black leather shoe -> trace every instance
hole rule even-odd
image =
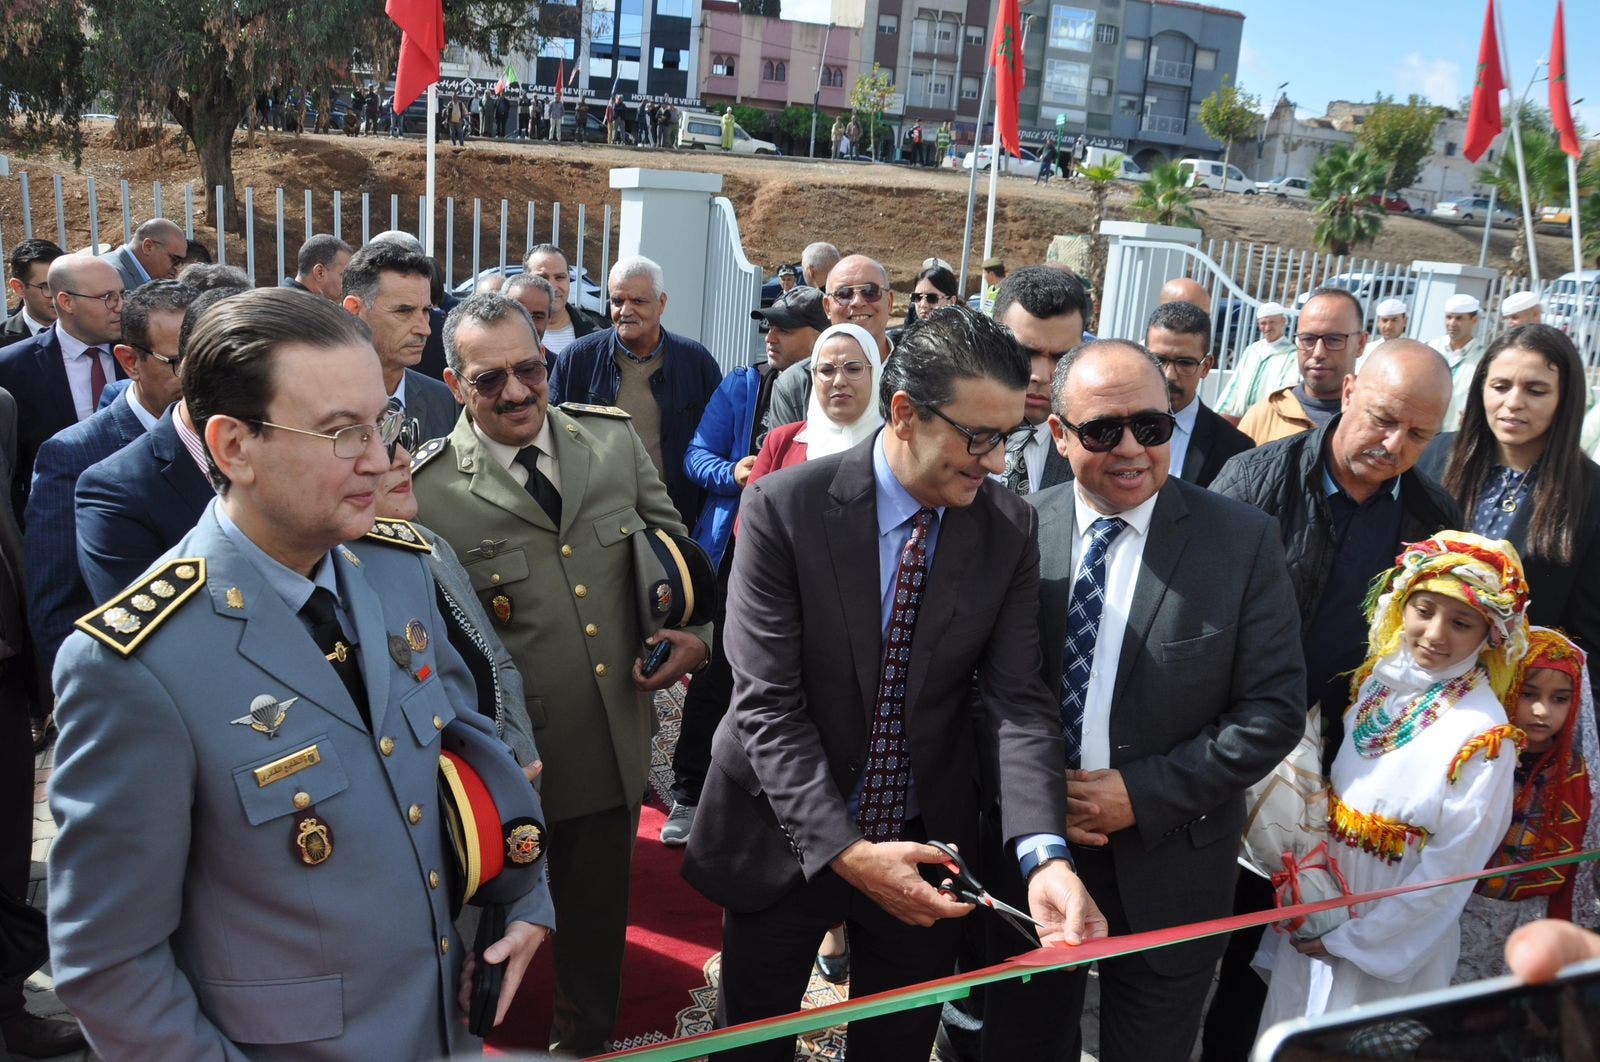
[[[839,954],[830,956],[819,953],[816,958],[816,966],[824,980],[831,984],[842,984],[848,981],[850,966],[850,954],[847,950]]]
[[[0,1021],[0,1036],[8,1053],[28,1058],[50,1058],[76,1051],[86,1050],[88,1045],[79,1027],[73,1022],[46,1018],[25,1012]]]

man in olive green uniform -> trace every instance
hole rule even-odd
[[[446,381],[465,410],[451,435],[422,446],[413,464],[420,519],[453,546],[527,682],[529,714],[545,764],[541,791],[550,832],[550,883],[561,931],[554,944],[556,992],[551,1046],[571,1054],[602,1052],[615,1020],[627,916],[629,863],[649,765],[653,715],[651,693],[703,665],[709,654],[710,627],[660,632],[673,646],[666,662],[647,680],[637,666],[645,640],[638,621],[630,535],[648,525],[685,533],[664,485],[625,413],[610,407],[548,407],[548,369],[526,310],[505,296],[484,292],[455,307],[445,325]]]

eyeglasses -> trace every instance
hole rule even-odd
[[[23,289],[35,289],[43,293],[48,294],[50,289],[47,281],[31,284],[21,281]]]
[[[182,357],[169,357],[143,346],[129,342],[123,343],[145,356],[153,358],[168,366],[175,375],[179,372]]]
[[[830,381],[837,375],[841,375],[848,381],[858,381],[867,373],[867,366],[861,362],[850,362],[842,365],[835,365],[827,363],[818,364],[815,369],[816,374],[821,380]]]
[[[1076,434],[1084,449],[1092,453],[1106,453],[1121,443],[1125,429],[1131,430],[1135,441],[1144,448],[1158,446],[1168,443],[1175,429],[1177,419],[1169,412],[1146,412],[1127,417],[1099,418],[1077,425],[1062,419],[1063,426]]]
[[[483,372],[473,378],[466,379],[466,383],[483,398],[491,401],[497,398],[503,390],[511,374],[514,373],[523,386],[531,389],[544,383],[548,378],[548,363],[540,360],[521,363],[508,372],[504,369],[494,369]]]
[[[1356,332],[1318,334],[1301,332],[1296,335],[1295,342],[1299,349],[1307,351],[1314,349],[1320,340],[1324,347],[1328,352],[1338,352],[1344,350],[1349,338],[1360,333]]]
[[[397,409],[389,408],[376,425],[358,424],[345,427],[331,434],[296,428],[262,420],[253,421],[257,426],[274,428],[294,433],[332,441],[335,458],[346,460],[358,459],[366,452],[374,437],[378,438],[384,447],[389,460],[393,462],[395,449],[399,442],[404,420],[403,413]]]
[[[108,310],[115,310],[120,306],[125,292],[121,289],[116,289],[99,294],[93,295],[65,290],[61,292],[78,298],[97,300],[103,302]]]
[[[936,291],[932,293],[914,293],[909,296],[909,301],[913,304],[929,303],[930,304],[937,304],[943,301],[946,297]],[[841,299],[840,301],[849,301]]]
[[[972,456],[984,456],[1008,439],[1017,429],[1016,427],[1005,429],[993,429],[989,428],[969,429],[949,417],[935,406],[926,406],[927,410],[948,424],[966,439],[968,454]]]
[[[883,295],[885,288],[875,283],[869,283],[864,285],[840,287],[828,293],[835,301],[843,304],[851,302],[858,293],[866,302],[877,303]]]
[[[1179,377],[1190,377],[1196,374],[1204,363],[1205,359],[1197,359],[1185,357],[1172,358],[1156,355],[1156,359],[1164,370],[1171,368]]]

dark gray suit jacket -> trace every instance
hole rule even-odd
[[[1232,909],[1246,788],[1264,776],[1290,751],[1304,731],[1304,669],[1297,611],[1275,523],[1259,511],[1170,477],[1157,497],[1117,665],[1110,720],[1111,766],[1121,772],[1137,822],[1110,836],[1118,893],[1132,932],[1141,932],[1227,915]],[[1039,512],[1042,562],[1038,623],[1044,658],[1043,675],[1059,703],[1069,599],[1073,578],[1071,541],[1077,532],[1073,486],[1063,485],[1029,496]],[[1152,969],[1169,977],[1196,971],[1221,957],[1225,936],[1147,952]]]
[[[127,293],[131,293],[147,281],[141,272],[141,268],[128,245],[124,244],[100,257],[116,269]]]
[[[405,372],[405,404],[407,416],[418,420],[421,428],[421,440],[448,436],[453,429],[461,409],[448,385],[408,368]]]
[[[882,630],[872,439],[844,453],[774,472],[744,491],[740,529],[730,582],[725,648],[735,684],[731,705],[713,739],[712,760],[683,869],[684,878],[716,903],[737,911],[761,910],[826,871],[831,860],[861,837],[846,804],[863,771],[881,666]],[[928,836],[969,845],[976,843],[978,766],[969,694],[976,685],[987,737],[1000,754],[1004,837],[1061,832],[1065,811],[1059,710],[1038,678],[1038,554],[1034,511],[996,481],[986,480],[971,507],[945,510],[911,649],[905,713],[914,785]]]

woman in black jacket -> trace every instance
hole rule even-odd
[[[1468,528],[1489,538],[1508,538],[1520,552],[1531,591],[1530,623],[1564,630],[1591,655],[1600,645],[1600,476],[1600,468],[1581,451],[1580,434],[1588,388],[1583,362],[1569,336],[1548,325],[1529,324],[1504,332],[1493,340],[1473,375],[1460,432],[1438,438],[1420,462],[1462,506]]]

